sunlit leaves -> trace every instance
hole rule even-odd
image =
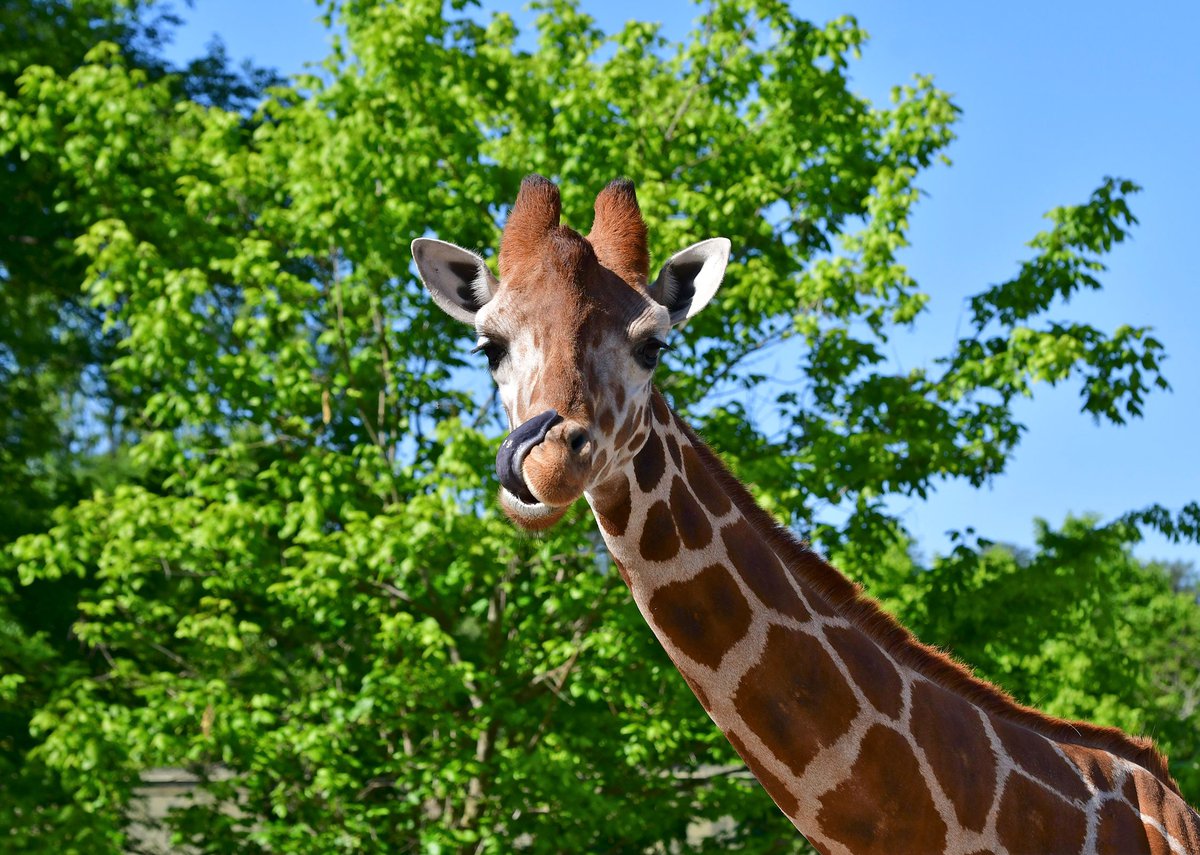
[[[718,300],[683,329],[658,381],[770,509],[827,548],[936,642],[960,645],[989,673],[1057,709],[1138,727],[1166,720],[1186,704],[1192,673],[1159,647],[1129,661],[1170,688],[1142,703],[1111,680],[1137,620],[1168,638],[1192,618],[1122,551],[1138,526],[1195,537],[1195,513],[1148,508],[1109,531],[1042,532],[1042,554],[1029,561],[973,543],[919,573],[887,497],[925,495],[941,478],[981,485],[1003,469],[1023,431],[1010,405],[1042,383],[1078,383],[1087,412],[1114,421],[1138,415],[1161,376],[1162,344],[1136,325],[1109,331],[1046,315],[1101,283],[1102,258],[1132,227],[1131,182],[1107,180],[1085,204],[1056,209],[1014,278],[971,298],[974,327],[939,364],[899,371],[888,356],[894,331],[918,326],[929,298],[903,263],[923,169],[945,154],[959,110],[929,77],[916,78],[879,106],[853,94],[846,78],[867,34],[852,17],[811,24],[775,0],[719,0],[699,9],[693,35],[674,45],[651,23],[632,21],[611,35],[569,0],[535,4],[536,32],[527,40],[508,15],[463,14],[465,3],[325,2],[339,29],[321,72],[266,91],[251,114],[220,73],[194,98],[115,41],[51,62],[31,54],[0,96],[0,156],[47,197],[19,210],[50,231],[52,252],[11,257],[10,271],[53,270],[59,302],[22,301],[46,329],[82,287],[93,322],[77,339],[113,345],[94,358],[111,401],[112,446],[132,464],[87,490],[2,554],[0,596],[36,615],[27,626],[0,613],[0,709],[18,724],[3,731],[0,761],[33,794],[3,817],[43,847],[121,849],[139,775],[151,766],[183,767],[202,777],[205,796],[171,815],[176,844],[202,851],[642,851],[656,847],[776,852],[791,826],[747,778],[636,612],[581,507],[539,539],[519,536],[496,509],[492,473],[498,412],[483,373],[462,358],[467,331],[434,309],[410,269],[409,241],[430,233],[490,255],[522,174],[539,170],[562,183],[565,221],[586,232],[596,191],[619,174],[635,179],[656,262],[702,237],[730,236],[735,254]],[[729,815],[738,823],[717,842],[688,844],[689,825]],[[55,374],[29,400],[74,387]],[[1052,607],[1074,585],[1087,594],[1065,610]],[[1078,631],[1091,608],[1111,627]],[[53,412],[13,431],[26,440]],[[1035,608],[1020,599],[1043,576]]]

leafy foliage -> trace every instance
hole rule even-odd
[[[936,367],[897,374],[884,358],[889,334],[917,323],[927,298],[900,262],[919,174],[950,145],[957,108],[927,77],[897,88],[890,106],[876,107],[849,93],[845,71],[867,36],[851,17],[815,26],[773,2],[717,0],[679,46],[639,21],[607,36],[571,1],[541,3],[533,49],[503,13],[485,21],[438,2],[346,2],[323,6],[341,26],[324,73],[280,85],[267,73],[230,71],[221,52],[170,75],[137,29],[158,7],[123,3],[25,3],[31,33],[73,27],[60,52],[20,54],[0,95],[0,154],[25,208],[4,229],[43,228],[48,243],[6,243],[4,313],[41,312],[0,343],[0,372],[33,379],[33,404],[7,414],[0,461],[30,496],[44,477],[42,508],[0,539],[1,774],[17,797],[0,805],[14,848],[130,848],[131,806],[146,768],[185,767],[202,777],[202,795],[168,818],[175,841],[202,851],[623,851],[663,844],[687,850],[788,851],[801,845],[691,697],[607,567],[584,510],[539,540],[516,535],[491,501],[496,408],[463,354],[463,332],[431,307],[411,272],[408,239],[431,232],[475,248],[491,248],[522,174],[539,170],[561,181],[568,221],[585,226],[592,193],[615,175],[633,173],[658,259],[701,236],[729,235],[737,252],[717,311],[689,323],[659,382],[772,509],[814,537],[933,642],[948,644],[1021,696],[1061,712],[1153,731],[1175,752],[1183,785],[1197,792],[1193,675],[1177,650],[1195,650],[1195,595],[1127,554],[1140,526],[1195,535],[1196,508],[1178,517],[1154,507],[1107,527],[1077,522],[1043,533],[1034,558],[972,543],[920,570],[883,501],[891,494],[924,495],[941,478],[983,484],[1003,469],[1022,432],[1010,405],[1041,382],[1079,382],[1085,411],[1112,422],[1139,415],[1147,392],[1162,385],[1162,345],[1141,328],[1106,331],[1046,316],[1082,288],[1099,288],[1103,256],[1132,227],[1132,182],[1108,178],[1085,203],[1056,210],[1015,277],[972,297],[973,329]],[[102,422],[109,439],[56,469],[39,468],[70,430]],[[790,356],[796,376],[764,377],[755,360],[773,347]],[[101,450],[124,461],[101,477],[77,478]],[[695,840],[690,827],[734,817],[714,838]],[[55,402],[74,395],[104,415],[63,412]]]

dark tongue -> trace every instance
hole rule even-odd
[[[531,493],[522,476],[521,469],[525,457],[532,448],[543,441],[549,430],[562,420],[556,410],[550,409],[526,421],[510,433],[501,444],[496,461],[496,471],[500,481],[506,490],[526,504],[534,505],[539,503],[537,498]]]

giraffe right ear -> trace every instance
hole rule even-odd
[[[677,325],[695,315],[711,300],[721,283],[728,261],[731,245],[728,239],[723,237],[705,240],[687,247],[669,258],[663,266],[656,280],[648,288],[650,296],[669,310],[671,326]]]
[[[450,243],[430,238],[417,238],[412,244],[413,258],[424,285],[440,308],[455,319],[468,324],[474,324],[475,314],[494,296],[499,284],[482,257]]]

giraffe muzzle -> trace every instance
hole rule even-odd
[[[550,430],[563,420],[556,410],[550,409],[525,421],[510,433],[502,442],[496,460],[496,471],[502,486],[511,494],[522,502],[529,505],[536,505],[540,502],[532,493],[526,483],[522,474],[522,468],[525,458],[532,449],[543,441]]]

